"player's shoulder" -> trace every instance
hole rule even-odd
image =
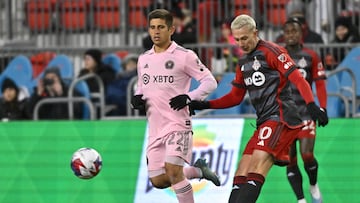
[[[285,48],[273,42],[262,40],[260,40],[259,43],[258,48],[264,51],[265,52],[272,53],[276,55],[280,55],[287,52]]]
[[[150,50],[147,50],[143,52],[139,55],[139,57],[143,57],[147,55],[150,55],[152,52],[151,48]]]
[[[175,50],[175,51],[187,53],[187,52],[191,51],[191,50],[179,45],[176,45]]]

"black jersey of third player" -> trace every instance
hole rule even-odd
[[[295,63],[289,56],[284,48],[270,42],[260,40],[257,45],[256,49],[239,60],[240,71],[237,69],[236,79],[232,82],[235,86],[247,88],[251,102],[256,111],[257,117],[257,124],[258,126],[266,120],[274,120],[283,122],[290,127],[301,125],[301,120],[294,101],[292,97],[289,83],[287,76],[296,69]]]
[[[316,52],[310,49],[301,46],[297,50],[289,51],[288,52],[291,57],[296,63],[298,68],[302,75],[309,84],[311,86],[313,82],[317,80],[326,79],[326,76],[324,68],[320,59]],[[312,119],[307,110],[305,101],[298,90],[295,85],[291,84],[292,92],[293,97],[300,113],[302,119],[307,120]]]

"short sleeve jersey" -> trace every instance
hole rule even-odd
[[[274,120],[285,123],[290,127],[295,127],[301,125],[301,120],[294,101],[292,97],[289,83],[290,83],[287,77],[292,71],[296,70],[295,62],[291,59],[284,48],[270,42],[260,40],[257,45],[254,51],[246,55],[239,60],[239,65],[233,85],[242,88],[247,88],[251,102],[256,111],[257,117],[257,127],[267,120]]]
[[[326,75],[325,70],[321,61],[317,53],[314,51],[305,47],[302,47],[297,50],[289,52],[289,54],[296,64],[298,69],[309,84],[311,86],[314,81],[319,80],[326,80]],[[293,97],[303,120],[307,120],[311,119],[311,118],[307,110],[305,101],[298,90],[293,83],[291,85]]]
[[[153,48],[141,55],[138,60],[138,80],[136,92],[135,94],[143,94],[143,99],[145,99],[147,108],[146,114],[148,118],[150,136],[162,136],[171,131],[191,129],[191,121],[188,106],[178,111],[172,109],[169,104],[171,98],[181,94],[188,94],[192,77],[198,80],[213,74],[203,64],[192,50],[186,49],[173,42],[166,51],[156,54]]]

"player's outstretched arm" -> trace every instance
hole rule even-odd
[[[244,88],[239,88],[235,86],[233,86],[233,87],[229,93],[220,98],[208,101],[199,101],[195,100],[191,101],[190,106],[193,110],[213,109],[220,109],[229,108],[240,104],[242,101],[245,95],[246,91]]]
[[[319,126],[325,126],[327,125],[329,121],[326,110],[322,109],[315,104],[314,100],[310,86],[306,80],[302,77],[300,72],[298,70],[294,70],[288,77],[291,82],[296,85],[297,88],[304,99],[307,105],[307,109],[313,120],[317,121]]]

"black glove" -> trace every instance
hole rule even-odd
[[[210,107],[210,103],[207,101],[202,101],[192,100],[190,104],[191,105],[189,105],[192,110],[198,110],[209,109]]]
[[[176,96],[172,98],[171,98],[169,103],[171,108],[178,111],[188,105],[191,101],[190,97],[188,95],[184,94]]]
[[[142,99],[142,96],[144,95],[134,95],[131,100],[132,108],[135,109],[141,110],[145,110],[145,102],[146,104],[145,100]]]
[[[310,115],[313,120],[318,122],[318,126],[325,126],[327,125],[329,120],[328,118],[326,109],[324,109],[324,110],[320,108],[313,102],[307,104],[307,108]]]

